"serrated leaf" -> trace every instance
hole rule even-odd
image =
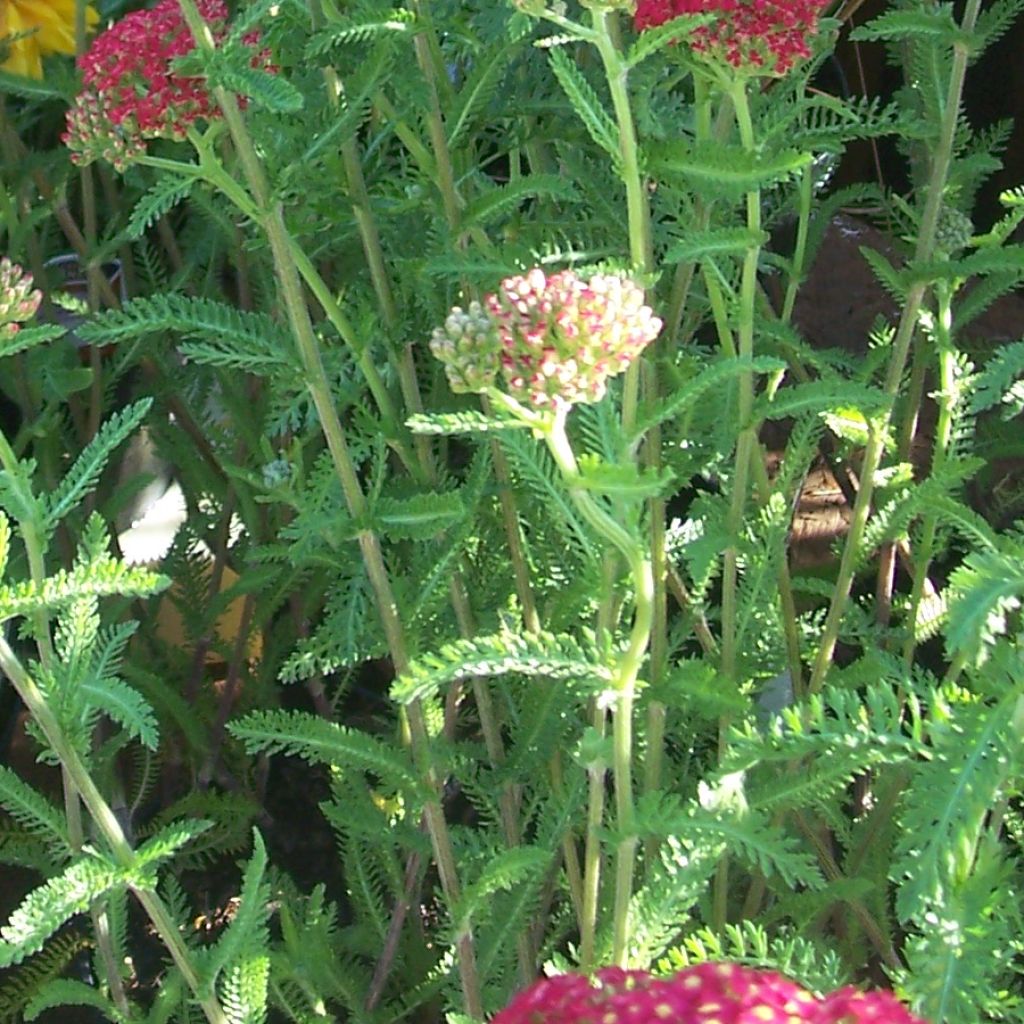
[[[629,51],[626,63],[630,67],[634,67],[665,48],[682,40],[695,28],[712,20],[708,14],[686,14],[672,18],[658,26],[647,28],[641,32]]]
[[[770,237],[766,231],[751,231],[745,228],[723,228],[688,233],[684,238],[673,243],[664,256],[664,263],[699,261],[711,256],[726,255],[742,255],[752,248],[766,244]]]
[[[573,484],[582,488],[609,496],[617,500],[638,502],[667,494],[674,477],[672,470],[667,468],[639,467],[633,464],[614,464],[606,462],[594,455],[584,455],[579,458],[579,476],[573,480]]]
[[[336,766],[348,770],[354,769],[373,773],[410,792],[419,791],[419,780],[411,764],[406,758],[369,734],[355,730],[304,713],[280,711],[262,711],[249,714],[227,725],[228,731],[242,742],[249,753],[278,753],[299,757],[308,762]]]
[[[0,620],[29,615],[38,609],[59,610],[84,597],[126,596],[147,597],[164,589],[171,583],[168,578],[144,568],[130,566],[106,556],[75,567],[71,570],[61,570],[54,576],[48,578],[38,587],[31,580],[0,588]]]
[[[452,682],[476,676],[496,676],[512,673],[558,680],[586,679],[594,681],[610,681],[613,670],[573,637],[547,633],[515,634],[504,632],[491,635],[462,639],[446,645],[437,652],[418,657],[392,684],[391,697],[402,704],[432,697],[444,686]]]
[[[116,412],[104,422],[79,455],[75,462],[53,492],[45,498],[45,527],[48,533],[88,494],[94,490],[112,452],[135,431],[145,418],[152,406],[152,399],[146,397]]]
[[[423,540],[433,537],[455,525],[463,519],[465,512],[459,493],[450,491],[442,493],[423,493],[404,499],[382,498],[375,503],[372,512],[372,521],[379,531],[387,536],[400,539]]]
[[[72,1006],[89,1007],[100,1012],[105,1018],[118,1024],[127,1024],[128,1018],[123,1015],[111,1000],[96,988],[83,982],[65,978],[57,978],[49,981],[32,997],[25,1007],[24,1020],[33,1021],[47,1010]],[[66,1009],[61,1015],[67,1019]]]
[[[511,417],[489,416],[474,410],[467,410],[454,413],[426,414],[413,415],[406,420],[406,424],[413,433],[432,435],[452,435],[464,433],[489,432],[516,429],[526,429],[526,424]]]
[[[462,219],[463,225],[467,227],[473,225],[485,226],[496,218],[512,212],[520,207],[525,200],[542,196],[570,201],[578,198],[577,190],[569,180],[555,174],[530,174],[518,178],[506,184],[492,187],[473,199],[467,206]]]
[[[213,986],[222,972],[236,964],[250,949],[254,939],[266,941],[265,931],[269,910],[269,888],[264,881],[267,864],[267,856],[264,843],[258,830],[253,829],[253,852],[244,872],[237,906],[231,921],[209,953],[204,966],[204,981],[207,986]]]
[[[509,65],[512,55],[519,46],[517,42],[475,60],[470,77],[459,91],[454,108],[449,112],[448,147],[455,151],[469,133],[474,121],[479,118],[496,93],[503,72]]]
[[[213,827],[214,821],[200,819],[183,819],[162,827],[157,833],[146,840],[136,851],[136,871],[143,871],[173,856],[177,851],[200,835]]]
[[[555,75],[567,96],[574,110],[595,143],[612,158],[613,165],[617,166],[621,159],[618,131],[614,122],[605,110],[601,100],[596,92],[570,57],[561,48],[552,48],[549,57]]]
[[[226,88],[247,97],[259,106],[273,113],[295,113],[302,109],[305,102],[301,92],[282,76],[254,68],[231,67],[220,70],[216,80]]]
[[[811,153],[788,149],[762,154],[751,153],[739,148],[709,142],[696,145],[680,140],[669,142],[651,144],[648,153],[648,166],[653,174],[679,175],[688,181],[706,189],[734,195],[741,195],[792,177],[810,164],[813,158]]]
[[[71,917],[86,910],[90,904],[121,883],[122,873],[112,865],[94,856],[81,859],[68,866],[62,873],[31,892],[12,914],[6,926],[0,928],[0,967],[7,967],[21,962],[24,958],[41,949],[47,939]]]
[[[10,817],[29,832],[46,840],[48,845],[62,855],[69,853],[71,849],[63,814],[45,797],[34,789],[9,768],[0,765],[0,804]]]
[[[0,337],[0,360],[36,346],[43,345],[62,337],[66,333],[64,328],[57,325],[43,324],[22,327],[13,334],[4,333]]]
[[[892,867],[892,878],[900,883],[895,906],[900,920],[924,922],[929,909],[944,907],[948,896],[971,872],[984,823],[1005,784],[1013,773],[1020,742],[1017,732],[1021,714],[1019,686],[1014,688],[993,705],[959,703],[945,710],[946,720],[932,725],[933,740],[929,759],[918,764],[900,816],[901,833]]]
[[[888,400],[886,395],[881,390],[844,381],[828,381],[818,380],[781,389],[771,396],[762,396],[755,404],[753,419],[755,423],[810,414],[834,414],[845,409],[853,409],[862,414],[866,412],[876,412],[884,408]]]
[[[167,175],[160,179],[138,200],[133,208],[124,233],[126,238],[134,240],[141,237],[150,226],[166,214],[176,205],[188,196],[196,185],[197,179],[193,177],[179,177]]]
[[[473,919],[486,910],[486,903],[496,892],[509,890],[529,879],[540,877],[552,858],[551,852],[535,846],[522,845],[498,852],[486,865],[478,878],[467,887],[457,905],[452,910],[452,930],[456,941],[470,930]]]
[[[985,648],[1007,632],[1007,617],[1019,608],[1024,590],[1024,566],[1017,551],[1009,556],[998,551],[974,551],[967,556],[963,564],[950,575],[949,585],[953,596],[949,599],[946,641],[949,653],[984,657]]]
[[[746,372],[765,373],[786,369],[786,364],[782,361],[769,356],[751,358],[735,358],[716,361],[701,369],[696,376],[675,388],[671,396],[652,409],[642,409],[633,436],[639,438],[646,434],[652,427],[680,414],[709,391]]]
[[[174,293],[167,293],[136,299],[125,304],[121,309],[95,314],[75,329],[80,338],[93,344],[114,344],[164,331],[173,331],[221,350],[268,363],[287,359],[294,348],[290,334],[268,314],[239,310],[224,303],[206,299],[197,299]]]
[[[866,41],[912,39],[945,42],[951,45],[961,37],[960,28],[954,19],[952,5],[946,3],[918,9],[906,9],[886,11],[866,24],[853,29],[849,37],[854,41]]]
[[[152,707],[138,691],[122,681],[112,677],[80,680],[78,687],[89,699],[89,703],[120,724],[133,737],[137,739],[147,748],[155,751],[159,745],[157,720]]]

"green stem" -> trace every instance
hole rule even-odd
[[[270,190],[262,166],[239,109],[236,97],[222,88],[214,88],[214,96],[224,116],[250,190],[256,204],[257,222],[268,237],[283,300],[309,387],[350,515],[355,519],[366,519],[366,502],[333,400],[300,282],[296,246],[285,225],[280,203],[270,203]],[[409,661],[405,635],[377,534],[369,528],[358,533],[358,541],[396,673],[407,671]],[[439,799],[434,794],[425,803],[424,811],[445,896],[450,907],[455,907],[461,895],[450,834]],[[482,1019],[484,1015],[472,933],[468,930],[458,938],[458,965],[467,1015]],[[428,735],[420,701],[415,701],[406,707],[413,750],[433,794],[439,793],[440,783],[431,764]],[[198,47],[210,53],[215,49],[213,37],[192,0],[179,0],[184,16]]]
[[[636,858],[637,836],[632,777],[632,715],[636,684],[650,641],[654,612],[654,579],[651,562],[638,542],[596,502],[590,492],[578,485],[579,469],[565,429],[566,406],[555,414],[545,435],[545,441],[565,481],[571,498],[583,517],[597,533],[617,549],[629,565],[635,590],[634,618],[627,649],[618,660],[612,682],[616,700],[613,710],[613,773],[619,841],[616,850],[615,891],[613,931],[613,962],[624,967],[628,959],[629,913]]]
[[[800,183],[798,225],[787,288],[780,316],[781,322],[790,323],[798,291],[804,275],[813,195],[813,166],[809,163],[803,170]]]
[[[885,438],[911,346],[920,307],[927,289],[926,282],[916,282],[910,287],[892,345],[892,352],[884,386],[888,405],[870,432],[863,458],[859,487],[831,601],[823,629],[817,656],[811,672],[809,690],[813,694],[821,689],[832,660],[853,581],[857,559],[868,521],[877,473],[885,450]],[[938,139],[932,155],[931,172],[914,255],[915,263],[927,259],[933,251],[937,226],[951,161],[970,49],[964,41],[954,43],[952,64],[943,116]],[[974,30],[982,0],[968,0],[960,29],[966,37]]]
[[[437,62],[435,58],[436,47],[432,46],[430,34],[426,28],[414,35],[414,46],[417,62],[427,85],[428,110],[427,125],[431,141],[436,172],[436,184],[441,196],[446,219],[453,234],[453,241],[457,247],[461,245],[460,228],[462,201],[455,186],[455,175],[446,133],[440,98],[440,88]],[[426,0],[413,0],[413,9],[424,24],[429,24],[429,10]]]
[[[946,281],[936,285],[937,312],[934,329],[939,365],[938,416],[934,432],[934,446],[931,470],[933,476],[940,474],[945,465],[952,434],[954,413],[958,404],[957,358],[951,335],[952,313],[952,289]],[[924,516],[919,543],[914,546],[914,575],[907,616],[907,631],[903,652],[904,665],[909,669],[912,664],[917,645],[917,624],[922,602],[929,580],[928,576],[938,530],[938,518],[933,512]]]
[[[654,263],[649,201],[640,167],[640,153],[628,89],[628,66],[616,43],[615,14],[600,7],[591,8],[592,40],[601,58],[612,99],[619,134],[619,174],[626,191],[630,259],[634,273],[646,278],[653,270]],[[642,360],[636,360],[628,368],[623,380],[622,421],[624,430],[629,434],[635,425]]]
[[[738,383],[737,416],[740,432],[737,445],[727,526],[729,544],[724,554],[722,608],[722,640],[721,667],[725,678],[735,681],[737,667],[736,632],[738,573],[738,540],[747,499],[749,470],[756,443],[756,435],[750,423],[754,397],[753,371],[746,370],[740,375]],[[753,358],[754,313],[760,245],[751,245],[746,251],[742,267],[737,328],[737,353],[740,358]],[[755,143],[744,79],[738,79],[731,94],[742,144],[747,151],[754,151]],[[754,189],[746,195],[747,229],[759,235],[761,228],[760,191]]]
[[[738,583],[739,539],[748,496],[750,467],[758,449],[756,433],[751,423],[754,397],[754,379],[752,371],[746,370],[739,377],[737,388],[737,417],[739,429],[726,530],[728,542],[723,558],[721,672],[726,679],[738,685]],[[754,318],[760,245],[754,244],[747,248],[742,265],[737,328],[737,355],[750,360],[753,355]],[[746,90],[746,80],[740,77],[733,82],[730,94],[742,146],[748,152],[755,151],[755,139]],[[713,888],[712,927],[720,931],[726,922],[727,910],[729,860],[727,852],[720,859]],[[761,230],[761,202],[759,189],[746,194],[746,221],[749,232],[759,235]],[[719,725],[719,753],[724,754],[728,721],[724,718]]]

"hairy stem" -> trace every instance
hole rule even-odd
[[[556,415],[545,437],[548,447],[566,482],[571,499],[590,526],[623,556],[630,568],[635,591],[633,623],[627,648],[617,661],[612,685],[616,700],[613,709],[613,772],[617,825],[619,836],[616,852],[614,916],[613,925],[613,963],[626,966],[630,931],[629,911],[636,857],[637,835],[632,776],[632,715],[636,682],[649,646],[654,613],[654,578],[650,559],[637,541],[596,502],[591,493],[576,483],[579,475],[578,465],[565,431],[565,406]]]
[[[333,399],[301,285],[295,241],[286,228],[280,203],[272,203],[268,182],[234,95],[219,87],[213,93],[225,119],[256,207],[256,220],[268,238],[280,289],[309,388],[350,514],[356,519],[366,519],[366,502]],[[423,807],[441,881],[449,906],[455,906],[461,894],[450,835],[438,795],[441,786],[431,763],[428,735],[420,702],[410,703],[407,710],[413,752],[433,794]],[[399,674],[408,668],[409,660],[405,634],[377,534],[370,528],[359,531],[358,541],[395,669]],[[466,1012],[475,1018],[484,1017],[472,932],[468,930],[458,938],[458,965]],[[192,0],[179,0],[183,14],[198,47],[210,53],[215,49],[213,37]]]
[[[947,282],[936,285],[937,307],[934,332],[939,364],[938,417],[934,432],[931,472],[933,476],[940,474],[945,465],[952,436],[954,414],[959,403],[956,353],[951,335],[952,315],[952,290]],[[923,599],[929,583],[928,575],[938,530],[938,518],[933,512],[924,516],[920,542],[915,545],[913,581],[907,615],[907,630],[903,653],[904,664],[908,669],[912,664],[917,645],[918,619]]]

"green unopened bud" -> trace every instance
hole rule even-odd
[[[969,246],[974,233],[974,225],[970,218],[957,208],[944,205],[941,209],[936,229],[935,244],[937,249],[952,256],[957,254]]]
[[[431,352],[444,364],[450,387],[458,393],[483,391],[492,385],[499,367],[498,354],[500,344],[496,327],[492,319],[478,302],[472,302],[467,311],[458,306],[452,309],[443,326],[435,329],[430,341]]]

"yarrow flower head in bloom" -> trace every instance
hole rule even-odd
[[[817,32],[818,20],[829,0],[638,0],[635,15],[635,25],[638,30],[656,27],[676,17],[689,14],[716,14],[712,23],[695,28],[689,36],[689,45],[696,54],[713,61],[723,61],[734,68],[755,74],[785,75],[799,62],[812,56],[809,41]]]
[[[481,391],[493,385],[500,374],[508,395],[534,409],[565,407],[580,402],[596,402],[604,396],[609,378],[622,372],[659,333],[662,323],[644,303],[643,291],[631,280],[614,274],[599,274],[585,281],[570,270],[548,276],[538,268],[524,274],[505,279],[496,293],[487,296],[483,304],[472,304],[468,312],[455,308],[444,325],[434,333],[430,348],[444,362],[453,391]]]
[[[492,1024],[922,1024],[888,992],[864,993],[848,987],[821,1000],[782,975],[729,963],[709,963],[689,967],[668,978],[656,978],[644,972],[605,967],[592,977],[569,974],[541,980],[516,996],[509,1005],[493,1018]]]
[[[161,137],[181,140],[195,121],[215,119],[221,115],[202,78],[186,75],[172,69],[172,62],[194,51],[194,39],[182,15],[178,0],[162,0],[154,8],[132,12],[99,36],[79,61],[84,88],[67,114],[67,130],[62,137],[76,163],[85,164],[104,158],[120,170],[145,151],[144,140]],[[196,7],[218,41],[224,38],[228,10],[224,0],[197,0]],[[252,64],[269,68],[269,53],[255,53]],[[255,35],[245,39],[246,43],[256,42]]]
[[[42,57],[52,54],[74,54],[76,50],[75,30],[76,12],[76,0],[0,0],[0,67],[7,72],[35,78],[42,78]],[[86,7],[86,26],[90,29],[96,25],[99,16],[91,5]]]
[[[18,266],[5,257],[0,260],[0,340],[17,333],[21,324],[32,319],[38,310],[42,297],[40,291],[33,288],[33,277]]]

